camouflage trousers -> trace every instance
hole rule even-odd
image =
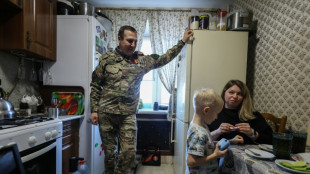
[[[105,174],[125,174],[129,173],[132,166],[134,162],[136,149],[136,134],[137,130],[136,121],[136,114],[130,115],[119,115],[103,113],[99,113],[99,126],[100,134],[105,155]]]

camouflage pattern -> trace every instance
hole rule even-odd
[[[128,174],[134,162],[135,157],[136,145],[136,129],[137,131],[135,114],[126,116],[121,115],[107,114],[100,112],[99,127],[103,147],[105,154],[105,174]],[[116,145],[119,144],[119,146]]]
[[[131,59],[127,59],[120,55],[116,50],[100,57],[99,64],[93,72],[92,74],[91,91],[91,112],[96,112],[100,111],[106,113],[128,115],[136,113],[140,95],[140,85],[144,75],[151,70],[164,66],[177,56],[185,44],[180,40],[174,47],[170,49],[163,56],[149,55],[144,56],[142,52],[135,52]]]
[[[167,51],[167,53],[161,56],[153,55],[144,56],[142,52],[136,52],[129,58],[121,53],[117,48],[116,50],[100,57],[99,64],[93,72],[92,74],[91,91],[91,113],[95,112],[98,113],[99,121],[99,128],[105,155],[105,169],[106,174],[127,174],[131,168],[135,158],[136,138],[136,124],[135,113],[136,113],[140,95],[140,85],[144,75],[151,70],[157,68],[161,67],[170,62],[173,58],[177,56],[185,44],[180,40],[175,46]]]

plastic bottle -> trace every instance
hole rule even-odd
[[[87,165],[86,164],[86,160],[82,160],[78,162],[78,172],[80,172],[82,174],[89,174],[89,169]]]
[[[219,31],[226,31],[226,17],[227,11],[223,10],[222,10],[218,12],[217,15],[217,26],[216,30]]]

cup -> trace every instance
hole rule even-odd
[[[307,139],[307,134],[306,132],[298,131],[293,131],[292,134],[293,137],[292,142],[292,146],[291,153],[304,153],[305,151]]]
[[[273,153],[277,158],[284,159],[290,159],[290,155],[292,146],[292,138],[293,138],[292,134],[282,133],[273,133]]]
[[[59,114],[59,108],[48,108],[48,116],[52,118],[58,118]]]
[[[153,110],[157,111],[158,109],[159,111],[159,107],[158,102],[154,102]]]

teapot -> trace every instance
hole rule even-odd
[[[22,99],[21,100],[22,103],[27,103],[29,105],[34,105],[38,106],[42,104],[43,102],[42,98],[40,97],[41,96],[37,97],[33,95],[32,96],[24,95]]]

